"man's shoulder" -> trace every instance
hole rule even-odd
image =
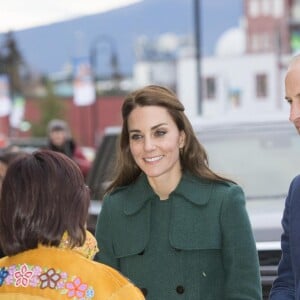
[[[291,182],[290,186],[290,190],[299,190],[300,193],[300,174],[296,176],[295,176]]]
[[[292,181],[294,184],[300,184],[300,174],[296,176],[295,176]]]
[[[297,205],[297,207],[300,203],[299,198],[300,200],[300,175],[296,175],[292,180],[290,184],[288,195],[287,199],[286,197],[286,202],[290,203],[290,205]]]

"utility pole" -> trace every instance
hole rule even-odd
[[[194,14],[194,36],[195,50],[196,72],[196,94],[198,113],[200,116],[202,113],[202,91],[201,87],[202,83],[201,74],[201,36],[200,11],[200,0],[193,0],[194,8],[193,6]]]
[[[99,113],[97,109],[98,108],[97,103],[97,92],[96,88],[97,84],[97,61],[99,49],[98,47],[100,43],[109,46],[110,54],[111,81],[112,80],[114,89],[119,89],[119,82],[120,78],[118,58],[117,54],[116,47],[114,40],[109,36],[105,35],[98,35],[92,43],[90,47],[90,62],[92,74],[96,92],[96,97],[95,106],[93,110],[93,114],[94,126],[93,124],[95,140],[96,142],[97,140],[98,119],[100,118]]]

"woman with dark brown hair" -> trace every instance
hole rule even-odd
[[[123,123],[119,147],[119,158],[116,164],[116,173],[107,191],[96,227],[96,237],[101,250],[96,256],[97,260],[116,268],[140,287],[149,300],[198,299],[246,299],[261,299],[261,288],[257,253],[251,227],[245,206],[245,198],[242,190],[237,184],[213,172],[209,167],[206,151],[198,140],[188,119],[184,113],[184,107],[173,92],[163,87],[152,85],[133,92],[126,97],[122,107]]]
[[[9,167],[3,181],[0,202],[0,242],[4,252],[7,256],[0,260],[0,299],[7,299],[126,299],[143,299],[141,293],[119,273],[111,268],[97,263],[86,257],[91,254],[84,248],[87,237],[86,224],[90,199],[89,188],[85,185],[83,176],[77,164],[66,156],[57,152],[44,150],[28,154],[14,160]]]

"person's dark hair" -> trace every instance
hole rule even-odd
[[[215,181],[232,181],[218,175],[211,170],[208,165],[208,158],[205,150],[198,140],[195,134],[191,124],[184,112],[184,106],[178,99],[175,93],[165,87],[154,85],[150,85],[135,91],[128,95],[125,99],[121,109],[122,113],[123,122],[121,134],[119,138],[118,157],[116,164],[114,178],[105,192],[109,192],[120,186],[128,185],[140,175],[141,171],[135,162],[131,154],[129,146],[128,118],[130,114],[136,107],[153,106],[158,106],[166,108],[166,109],[176,124],[179,131],[184,131],[185,135],[185,144],[180,154],[181,163],[182,169],[191,173],[204,179]]]
[[[49,150],[41,150],[30,154],[26,154],[19,158],[17,158],[10,164],[3,182],[0,201],[0,243],[4,253],[10,256],[29,249],[37,248],[39,243],[46,246],[58,246],[64,233],[67,232],[71,247],[83,245],[86,237],[85,229],[90,201],[90,195],[88,187],[85,185],[83,176],[78,166],[73,161],[63,154]]]

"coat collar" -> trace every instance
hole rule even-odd
[[[188,173],[184,173],[178,185],[174,191],[170,195],[170,197],[177,195],[190,202],[196,205],[205,205],[209,201],[211,194],[213,186],[213,182],[206,181],[192,175]],[[149,202],[149,201],[157,196],[152,189],[148,182],[147,177],[143,174],[141,174],[134,183],[129,186],[125,191],[124,212],[127,215],[132,215],[136,213]]]

